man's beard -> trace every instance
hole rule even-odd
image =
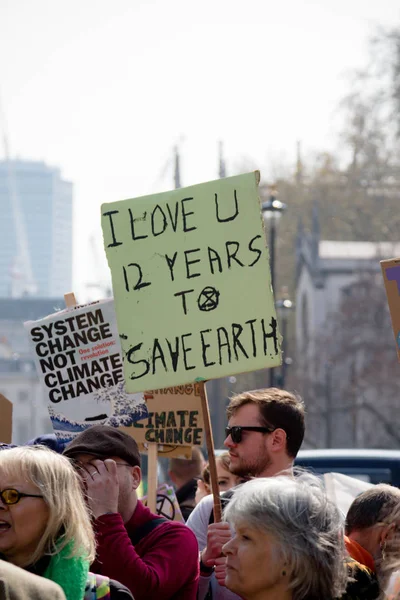
[[[245,478],[252,477],[257,477],[261,475],[271,464],[271,460],[269,456],[264,454],[263,456],[258,458],[251,462],[247,461],[241,458],[239,463],[233,465],[232,462],[229,467],[230,472],[237,476]]]

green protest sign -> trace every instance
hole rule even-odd
[[[281,361],[278,332],[258,192],[259,173],[255,172],[149,196],[102,205],[102,226],[106,253],[112,276],[117,321],[124,358],[124,374],[128,393],[185,384],[198,380],[206,380],[278,365]]]

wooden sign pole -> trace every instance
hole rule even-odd
[[[0,443],[12,444],[12,423],[13,405],[11,401],[7,399],[4,395],[0,393]]]
[[[158,460],[158,445],[155,443],[149,443],[148,448],[148,481],[147,504],[150,510],[154,513],[156,512],[157,486],[158,480],[157,474]],[[65,303],[67,308],[71,308],[76,307],[77,303],[74,292],[64,294]]]
[[[67,308],[72,308],[76,306],[77,304],[76,297],[75,299],[75,294],[72,292],[64,294],[64,298],[65,302]]]
[[[151,512],[156,513],[157,488],[158,480],[157,474],[158,462],[158,447],[157,443],[148,443],[148,474],[147,505]]]
[[[211,488],[213,496],[214,516],[214,522],[220,522],[222,517],[221,502],[220,498],[216,465],[210,415],[208,402],[205,382],[203,381],[199,383],[202,408],[207,449],[210,474]]]

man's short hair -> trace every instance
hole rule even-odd
[[[259,408],[262,426],[277,428],[281,428],[286,432],[287,438],[286,446],[288,455],[295,458],[300,448],[303,441],[305,429],[305,412],[303,400],[299,396],[284,390],[275,388],[262,389],[244,392],[232,397],[227,409],[227,416],[229,420],[238,410],[241,407],[248,404],[256,404]]]
[[[354,531],[362,530],[380,524],[390,524],[392,517],[400,508],[400,489],[387,484],[379,484],[367,490],[359,495],[353,502],[350,507],[346,517],[346,535],[350,535]]]
[[[204,463],[204,457],[200,448],[198,447],[193,447],[191,459],[171,458],[169,462],[169,470],[173,472],[179,479],[188,481],[193,478],[201,476]]]

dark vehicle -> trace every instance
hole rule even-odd
[[[318,474],[322,474],[330,472],[337,472],[375,484],[380,483],[388,483],[395,486],[400,487],[400,451],[394,450],[338,449],[325,449],[323,450],[306,450],[300,451],[296,459],[295,464],[303,467],[309,468]]]

